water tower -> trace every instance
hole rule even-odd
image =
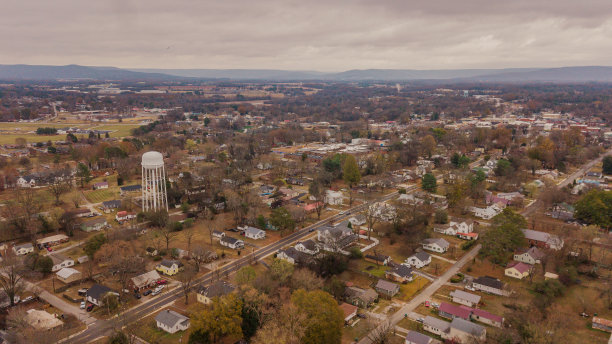
[[[143,153],[142,158],[142,211],[149,211],[168,210],[164,161],[161,153],[154,151]]]

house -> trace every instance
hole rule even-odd
[[[27,324],[31,326],[36,330],[40,331],[44,331],[52,329],[62,325],[64,323],[60,320],[53,314],[49,313],[44,310],[30,309],[26,311],[24,319]]]
[[[432,333],[439,336],[442,336],[447,333],[450,329],[450,323],[446,321],[430,316],[426,316],[423,322],[423,329],[428,332]]]
[[[106,201],[102,202],[102,209],[106,212],[108,212],[113,209],[117,209],[121,207],[122,203],[122,201],[120,200],[109,200],[111,201]]]
[[[118,211],[115,218],[117,222],[122,223],[123,221],[127,221],[132,219],[136,219],[137,216],[136,213],[124,211]]]
[[[164,259],[156,266],[156,270],[166,275],[171,276],[176,274],[183,269],[183,265],[180,261],[176,260],[172,260]]]
[[[341,191],[326,190],[326,195],[325,193],[324,201],[326,204],[335,205],[342,205],[343,203],[344,197]]]
[[[318,208],[323,209],[321,208],[325,205],[324,204],[323,202],[312,202],[314,203],[305,204],[303,207],[304,211],[308,214],[315,212],[317,209]]]
[[[474,216],[487,220],[491,219],[502,212],[503,211],[503,207],[502,207],[497,203],[484,208],[474,207],[469,208],[474,214]]]
[[[353,305],[363,308],[367,308],[378,299],[378,294],[373,290],[369,288],[365,289],[360,288],[352,286],[350,286],[345,289],[345,293],[344,297],[347,302]]]
[[[120,195],[123,196],[128,194],[132,194],[141,192],[142,188],[140,184],[136,184],[134,185],[124,186],[120,187]]]
[[[593,317],[592,320],[592,327],[601,330],[608,332],[612,332],[612,321],[610,320],[598,317]]]
[[[424,252],[417,252],[411,256],[406,259],[404,264],[408,265],[408,266],[419,269],[431,263],[431,257],[428,253]]]
[[[423,249],[432,251],[434,252],[443,253],[447,251],[450,245],[447,241],[441,238],[428,238],[430,239],[425,239],[422,243]]]
[[[365,260],[376,264],[379,265],[387,266],[391,261],[391,257],[389,256],[376,253],[372,254],[365,255]]]
[[[266,236],[266,232],[260,229],[254,227],[248,226],[244,229],[244,234],[246,238],[255,239],[264,239]]]
[[[447,235],[455,236],[459,233],[473,233],[473,220],[468,220],[456,219],[452,218],[447,225],[438,225],[434,226],[434,231],[440,233]]]
[[[146,255],[151,256],[153,257],[158,255],[158,250],[153,247],[150,246],[145,249],[146,253]]]
[[[347,323],[356,316],[357,316],[358,307],[344,302],[342,302],[339,306],[342,311],[343,311],[345,324],[346,323]]]
[[[558,250],[562,248],[564,244],[562,239],[555,235],[544,232],[531,230],[527,229],[522,229],[523,232],[530,245],[535,246],[542,248],[549,248],[554,250]]]
[[[467,343],[472,341],[475,339],[482,341],[486,339],[486,330],[483,326],[475,324],[467,320],[460,318],[456,318],[451,322],[449,332],[442,338],[455,340],[462,343]]]
[[[103,306],[103,299],[106,295],[110,293],[114,294],[118,296],[119,294],[113,291],[109,288],[105,286],[99,284],[95,284],[89,288],[86,293],[86,301],[93,304],[97,306]]]
[[[317,230],[317,240],[323,244],[323,249],[328,251],[335,252],[343,249],[355,242],[359,238],[351,229],[344,225],[339,225],[335,227],[327,226],[323,226]]]
[[[398,293],[400,289],[400,285],[385,280],[379,279],[377,283],[374,288],[379,294],[384,296],[388,298],[390,298],[394,296]]]
[[[385,277],[390,280],[397,282],[404,283],[411,282],[413,279],[413,271],[409,266],[399,264],[393,269],[385,272]]]
[[[226,235],[225,232],[220,231],[216,230],[213,230],[212,232],[212,236],[216,238],[222,238]]]
[[[227,236],[223,236],[220,240],[220,245],[228,247],[234,249],[240,249],[244,248],[244,241],[231,237]]]
[[[574,215],[575,209],[573,206],[566,203],[561,203],[555,205],[552,210],[551,215],[553,218],[558,219],[565,221],[570,221],[574,220]]]
[[[449,318],[447,319],[461,318],[466,320],[470,320],[471,308],[464,306],[458,306],[448,303],[442,302],[438,309],[438,314],[442,317]]]
[[[472,320],[476,321],[500,328],[504,327],[503,326],[504,318],[500,316],[496,315],[480,309],[473,309],[471,317]]]
[[[99,231],[103,229],[108,226],[107,220],[103,217],[100,217],[88,220],[87,220],[80,223],[80,227],[82,231],[88,232],[95,231]]]
[[[61,234],[56,234],[58,235],[54,235],[40,239],[36,240],[37,246],[40,250],[47,247],[51,247],[59,244],[64,243],[69,241],[69,237],[67,235]]]
[[[94,215],[90,208],[77,208],[79,209],[74,209],[69,211],[68,213],[69,213],[74,217],[79,217],[79,218],[95,216]]]
[[[350,217],[348,220],[351,224],[353,228],[356,228],[366,223],[366,218],[363,214],[360,214]]]
[[[295,245],[295,249],[299,251],[310,255],[314,255],[318,253],[319,252],[319,248],[316,243],[312,240],[308,240],[301,242],[299,242]]]
[[[61,270],[63,268],[74,266],[75,263],[74,260],[67,257],[59,253],[53,253],[49,254],[49,256],[52,260],[53,264],[51,271],[54,272]]]
[[[487,276],[483,276],[477,278],[473,280],[472,287],[477,290],[478,290],[492,294],[499,295],[504,295],[504,290],[503,292],[504,284],[500,280],[493,277]]]
[[[477,240],[479,236],[479,234],[475,232],[468,233],[464,233],[458,232],[457,235],[458,238],[465,240]]]
[[[156,285],[156,282],[162,278],[156,270],[153,270],[131,278],[128,283],[128,287],[136,292]]]
[[[278,189],[278,192],[282,194],[283,196],[283,200],[289,200],[299,196],[299,192],[296,191],[292,189],[282,187]]]
[[[93,190],[106,189],[108,189],[109,185],[108,182],[98,182],[93,184]]]
[[[221,297],[229,294],[233,292],[236,288],[235,286],[227,282],[220,280],[208,286],[200,288],[197,293],[197,301],[204,304],[210,304],[215,297]]]
[[[292,264],[298,264],[303,263],[306,259],[305,254],[299,251],[295,248],[294,247],[291,247],[281,250],[277,253],[277,257],[278,259],[282,259]]]
[[[33,176],[29,175],[31,176],[23,176],[18,178],[16,182],[16,186],[20,188],[28,188],[35,187],[36,185],[36,181]]]
[[[167,309],[157,314],[155,318],[157,327],[171,334],[181,331],[187,330],[189,328],[190,324],[189,318],[174,311]]]
[[[514,260],[520,262],[532,265],[539,264],[541,263],[541,259],[544,257],[544,253],[536,247],[531,247],[529,248],[525,248],[521,249],[514,253]]]
[[[405,340],[405,344],[429,344],[433,343],[433,338],[415,331],[410,330],[407,334]]]
[[[472,294],[458,289],[453,291],[449,294],[452,298],[452,301],[469,307],[473,307],[477,306],[480,301],[481,297],[481,296],[474,294]]]
[[[67,267],[68,268],[63,268],[56,273],[56,276],[58,280],[66,284],[67,284],[80,280],[82,277],[82,273],[76,269]]]
[[[13,246],[13,250],[16,255],[25,255],[29,253],[34,252],[34,245],[33,247],[32,243],[23,243],[25,244],[21,244]]]
[[[528,264],[526,264],[522,262],[516,262],[516,261],[511,263],[507,266],[505,270],[505,274],[506,276],[515,278],[519,279],[523,279],[523,278],[528,276],[532,268],[532,266]]]

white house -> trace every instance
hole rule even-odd
[[[16,182],[17,187],[24,188],[28,188],[36,186],[36,182],[34,178],[31,176],[22,176],[24,177],[19,177],[19,178]]]
[[[86,295],[86,300],[90,303],[95,304],[93,305],[99,306],[103,305],[103,300],[106,295],[110,293],[114,294],[118,296],[119,294],[113,291],[109,288],[105,286],[99,284],[95,284],[87,290]]]
[[[244,234],[246,238],[255,239],[264,239],[266,236],[266,232],[260,229],[254,227],[248,226],[244,229]]]
[[[406,259],[404,264],[414,268],[418,268],[419,269],[431,263],[431,256],[425,252],[419,252],[414,254]]]
[[[238,239],[231,237],[225,236],[220,239],[220,244],[227,247],[234,249],[240,249],[244,247],[244,241],[239,239]]]
[[[34,252],[34,245],[33,247],[32,243],[23,243],[25,244],[16,245],[13,247],[13,251],[18,255],[25,255],[29,253]]]
[[[189,328],[190,324],[189,318],[174,311],[167,309],[160,312],[155,318],[157,325],[157,327],[167,332],[172,334],[177,332],[186,330]]]
[[[447,235],[455,236],[459,233],[469,233],[473,232],[473,220],[451,219],[449,223],[445,225],[438,225],[434,226],[434,231],[440,233]]]
[[[49,254],[49,256],[53,262],[52,271],[53,272],[59,271],[63,268],[74,266],[75,264],[74,260],[67,257],[58,253],[51,253],[53,254]]]
[[[280,259],[284,260],[292,264],[295,264],[300,262],[301,261],[304,254],[297,250],[293,247],[288,247],[288,248],[281,250],[277,253],[277,258]]]
[[[120,223],[124,221],[126,221],[137,218],[137,217],[136,213],[129,212],[125,211],[121,211],[116,213],[116,221]]]
[[[459,289],[453,291],[449,294],[452,298],[453,302],[461,304],[469,307],[473,307],[477,306],[481,299],[481,296],[463,291]]]
[[[343,203],[344,197],[341,191],[326,190],[326,194],[324,198],[324,202],[328,204],[335,205],[342,205]]]
[[[425,239],[422,243],[423,249],[432,251],[434,252],[443,253],[447,251],[450,245],[447,241],[441,238],[428,238],[430,239]]]
[[[318,253],[319,252],[319,248],[316,243],[312,240],[307,240],[302,242],[298,242],[295,246],[296,250],[310,255],[314,255]]]
[[[220,231],[216,230],[213,230],[212,235],[212,236],[220,239],[221,238],[225,236],[225,232]]]
[[[541,259],[544,257],[544,253],[536,247],[529,248],[522,249],[514,253],[514,260],[520,262],[532,265],[539,264],[541,263]]]
[[[494,217],[502,212],[503,210],[498,204],[494,204],[485,208],[473,207],[469,208],[474,214],[474,216],[487,220],[488,220]]]

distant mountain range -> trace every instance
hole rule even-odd
[[[612,82],[612,67],[604,66],[587,66],[552,68],[469,69],[430,70],[384,69],[351,70],[337,73],[328,73],[312,71],[299,71],[252,69],[123,69],[112,67],[94,67],[74,65],[60,66],[30,65],[0,65],[0,80],[43,80],[82,79],[114,81],[137,81],[201,80],[290,81],[391,81],[470,82],[498,82],[502,83],[541,82],[573,83],[594,82]]]

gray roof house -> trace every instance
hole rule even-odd
[[[103,299],[106,294],[111,293],[118,295],[118,293],[114,292],[109,288],[103,285],[95,284],[87,290],[86,295],[86,300],[91,303],[99,306],[103,305]]]
[[[190,324],[189,318],[174,311],[167,309],[160,312],[155,318],[157,325],[157,327],[167,332],[172,334],[182,330],[186,330]]]
[[[430,316],[426,316],[423,322],[423,328],[424,330],[437,335],[442,336],[449,331],[450,327],[450,323],[446,321]]]
[[[379,279],[376,285],[375,286],[375,290],[380,294],[386,297],[390,298],[394,296],[398,293],[400,288],[399,285],[382,279]]]
[[[460,318],[454,318],[450,325],[450,330],[446,338],[449,339],[457,339],[461,342],[468,342],[475,338],[482,340],[484,340],[486,336],[486,329],[482,326]]]
[[[405,339],[405,343],[408,344],[429,344],[433,342],[433,338],[415,331],[408,331],[408,332]]]
[[[229,294],[233,292],[236,288],[235,286],[227,282],[223,281],[218,281],[208,286],[203,287],[198,291],[197,300],[202,303],[209,304],[214,297],[221,297]]]
[[[474,307],[480,302],[481,296],[474,294],[469,293],[458,289],[453,291],[449,294],[452,298],[453,302],[468,306],[469,307]]]
[[[443,253],[447,251],[450,246],[449,242],[442,238],[430,238],[429,239],[425,239],[422,243],[423,249],[432,251],[440,253]]]

